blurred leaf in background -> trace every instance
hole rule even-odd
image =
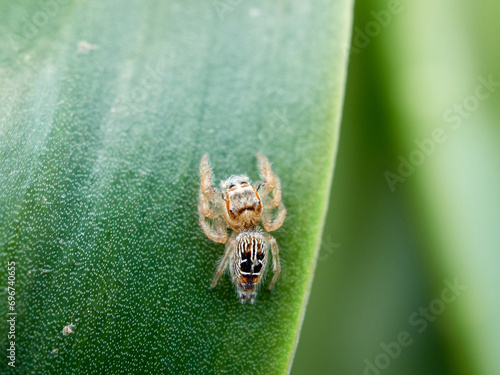
[[[495,375],[500,373],[500,270],[500,48],[500,4],[497,0],[467,1],[358,1],[356,7],[348,84],[337,168],[332,189],[329,213],[323,240],[325,257],[319,263],[292,374],[310,373],[312,367],[319,374],[434,374]]]

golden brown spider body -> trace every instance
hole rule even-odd
[[[263,155],[259,153],[255,155],[259,161],[261,172],[261,177],[265,179],[264,183],[252,185],[248,177],[244,175],[234,175],[222,182],[220,191],[212,186],[212,173],[209,163],[208,154],[203,155],[200,165],[200,171],[201,179],[198,208],[200,225],[208,237],[214,241],[227,244],[224,256],[220,262],[215,276],[210,287],[215,287],[220,277],[229,264],[230,273],[242,303],[247,301],[254,302],[258,287],[266,268],[269,246],[272,252],[274,276],[268,290],[272,290],[281,271],[278,247],[275,239],[268,232],[278,229],[282,224],[286,215],[286,210],[281,200],[281,184],[279,178],[273,174],[269,160]],[[227,228],[233,229],[233,233],[228,239]],[[270,212],[277,211],[275,218]],[[261,221],[265,231],[258,225]]]

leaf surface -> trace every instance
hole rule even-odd
[[[0,245],[2,280],[6,280],[7,261],[16,261],[17,372],[38,374],[151,373],[193,374],[212,373],[286,373],[291,365],[313,275],[317,247],[324,220],[338,136],[351,23],[352,1],[333,0],[264,2],[126,1],[69,1],[0,4],[0,30],[2,106],[0,114]],[[284,226],[274,233],[280,249],[283,271],[273,294],[261,290],[254,305],[241,305],[227,274],[213,292],[208,289],[224,247],[209,240],[199,228],[197,215],[198,167],[202,155],[209,151],[217,183],[232,174],[248,174],[254,181],[260,179],[254,155],[258,150],[267,156],[282,181],[283,199],[289,213]],[[5,349],[7,335],[2,332],[0,342]],[[70,326],[73,333],[63,335],[63,328]],[[2,316],[6,315],[6,304],[1,304]]]

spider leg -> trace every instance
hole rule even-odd
[[[277,207],[281,202],[281,183],[280,179],[276,176],[275,177],[275,186],[273,190],[272,189],[273,198],[269,201],[269,196],[265,198],[266,202],[265,206],[264,204],[264,209],[271,209]]]
[[[277,216],[273,219],[267,209],[264,209],[262,219],[262,223],[266,231],[269,232],[273,231],[281,227],[283,223],[287,213],[287,211],[283,203],[281,202],[280,201],[278,208]]]
[[[224,243],[227,241],[227,226],[224,220],[220,215],[222,200],[220,192],[215,188],[212,187],[212,172],[210,167],[208,154],[204,154],[200,163],[200,173],[201,177],[200,181],[199,200],[198,210],[199,212],[199,223],[207,236],[215,242]],[[205,218],[213,219],[213,226],[208,223]],[[211,202],[215,207],[211,207]]]
[[[258,160],[261,171],[261,176],[266,182],[260,186],[258,190],[261,196],[265,196],[269,194],[275,187],[275,177],[273,171],[272,173],[271,165],[268,159],[262,153],[257,153],[256,156]]]
[[[207,218],[213,219],[217,218],[220,214],[220,205],[216,204],[217,205],[213,208],[210,207],[210,203],[208,199],[205,195],[200,186],[199,197],[199,208]]]
[[[271,168],[271,165],[267,158],[261,153],[257,153],[256,156],[259,160],[260,167],[261,171],[261,177],[265,179],[265,183],[259,186],[258,190],[261,196],[265,197],[272,192],[273,199],[266,198],[266,203],[263,207],[269,209],[277,207],[281,201],[281,182],[279,178],[275,176]]]
[[[212,290],[217,284],[219,279],[227,267],[229,261],[232,254],[236,248],[236,243],[237,245],[235,233],[233,233],[226,245],[226,250],[224,255],[221,261],[220,262],[213,280],[210,287]]]
[[[273,260],[273,269],[274,275],[268,287],[268,291],[272,291],[277,280],[281,272],[281,268],[279,256],[279,251],[277,243],[274,237],[268,234],[266,234],[266,236],[270,244]]]
[[[209,202],[221,204],[222,203],[222,199],[220,191],[212,186],[212,173],[211,168],[209,162],[209,158],[208,153],[203,155],[200,164],[200,174],[201,178],[200,185],[200,196],[203,194]]]
[[[213,220],[214,226],[213,228],[205,219],[206,215],[203,211],[201,204],[198,205],[199,217],[199,223],[201,227],[207,236],[212,240],[216,242],[222,243],[226,243],[227,239],[227,227],[225,222],[222,217],[216,217],[214,221]]]

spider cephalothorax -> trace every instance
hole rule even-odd
[[[268,289],[271,291],[281,271],[278,248],[276,241],[268,232],[278,229],[282,224],[286,215],[286,210],[281,200],[281,186],[279,178],[272,172],[268,159],[258,152],[257,156],[260,164],[261,176],[266,182],[252,185],[248,177],[243,175],[233,175],[221,183],[221,192],[212,186],[212,175],[207,153],[203,156],[200,165],[201,182],[199,196],[199,221],[200,225],[208,237],[214,241],[227,244],[225,254],[219,265],[211,286],[213,289],[229,263],[232,280],[236,287],[242,303],[248,300],[253,304],[256,294],[257,288],[266,268],[269,245],[273,256],[273,265],[274,275]],[[234,230],[228,240],[227,227]],[[276,217],[272,218],[271,211],[277,209]],[[258,225],[261,221],[265,231]],[[207,218],[213,222],[207,222]]]
[[[255,226],[261,221],[262,211],[262,203],[259,195],[255,187],[251,185],[248,177],[244,176],[232,176],[221,183],[222,192],[222,197],[225,203],[223,209],[226,222],[231,229],[238,231],[244,228]]]

